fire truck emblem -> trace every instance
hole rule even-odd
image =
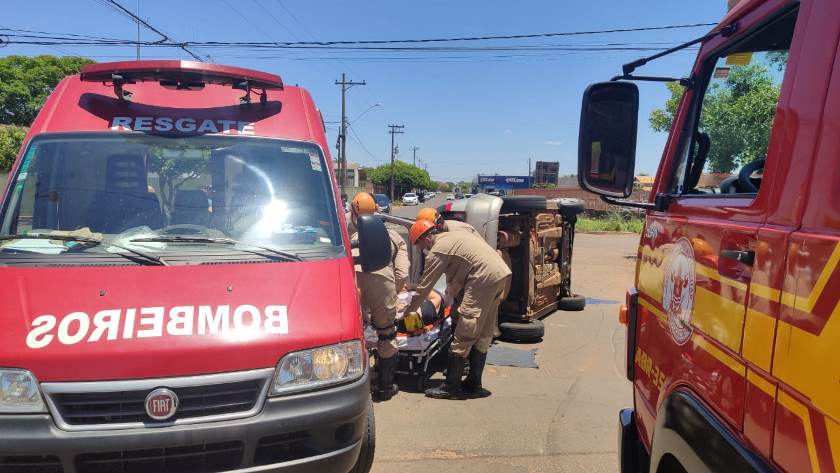
[[[685,238],[680,238],[671,249],[665,270],[662,305],[667,315],[669,329],[674,340],[677,344],[681,345],[687,342],[692,332],[691,317],[693,309],[695,293],[695,261],[693,249],[689,240]]]

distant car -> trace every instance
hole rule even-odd
[[[470,193],[466,193],[465,195],[464,193],[464,198],[468,199],[472,197],[473,197],[474,194]]]
[[[425,200],[432,200],[430,199],[434,198],[434,194],[430,192],[429,192],[424,195]]]
[[[405,194],[402,198],[402,201],[403,205],[418,205],[419,203],[419,199],[416,193],[410,192]]]
[[[454,194],[450,193],[448,195],[447,193],[446,199],[447,201],[451,201],[455,200],[455,198]]]
[[[374,194],[374,198],[376,203],[378,212],[382,213],[391,214],[391,202],[387,195],[383,194]]]
[[[456,192],[455,195],[455,200],[459,200],[464,199],[464,194],[460,192]]]

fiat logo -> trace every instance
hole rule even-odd
[[[165,388],[158,388],[149,393],[145,400],[145,409],[149,417],[155,420],[165,420],[170,418],[176,413],[178,405],[178,398],[176,394],[170,390]]]

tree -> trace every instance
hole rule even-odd
[[[413,189],[428,189],[432,186],[432,181],[427,171],[420,168],[399,160],[395,160],[394,168],[395,184],[396,193],[401,194]],[[390,186],[391,170],[391,164],[383,164],[369,170],[367,174],[369,179],[377,186],[386,187]]]
[[[26,133],[27,129],[22,127],[7,125],[8,126],[0,125],[0,172],[7,172],[11,169]]]
[[[742,66],[732,66],[724,82],[711,83],[705,94],[699,128],[710,136],[711,146],[706,162],[706,168],[712,172],[729,173],[739,166],[750,162],[766,154],[772,122],[779,98],[779,86],[775,84],[767,68],[760,64]],[[682,87],[675,83],[667,83],[672,95],[667,101],[664,108],[651,111],[649,119],[650,125],[656,131],[662,132],[670,129],[683,92]]]
[[[160,186],[159,193],[165,210],[170,216],[174,207],[174,198],[180,188],[189,181],[199,177],[206,172],[211,150],[191,148],[185,140],[166,147],[154,146],[150,147],[150,157],[149,168],[158,175]],[[188,156],[191,155],[200,154],[200,156]]]
[[[95,62],[89,59],[73,56],[67,56],[61,57],[46,55],[31,57],[13,55],[0,59],[0,123],[24,126],[30,125],[46,99],[61,79],[69,75],[78,73],[83,66]]]

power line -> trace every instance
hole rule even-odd
[[[372,153],[363,142],[356,132],[352,126],[348,124],[348,129],[350,130],[351,134],[354,139],[362,148],[375,162],[380,163],[384,163],[387,161],[382,160],[374,155]]]
[[[115,0],[103,0],[128,16],[139,24],[141,24],[148,29],[161,36],[163,42],[173,42],[173,45],[178,47],[189,54],[190,56],[199,61],[203,62],[210,57],[203,58],[192,51],[187,47],[187,43],[177,43],[165,33],[151,25],[149,23],[127,9]],[[137,43],[138,47],[141,43],[138,39]]]
[[[172,47],[208,47],[213,48],[222,47],[245,48],[331,49],[354,50],[345,46],[356,46],[360,50],[442,50],[430,47],[422,48],[403,46],[387,46],[361,47],[365,45],[406,44],[497,40],[505,39],[513,40],[568,36],[580,36],[600,34],[665,30],[670,29],[692,28],[713,25],[713,23],[704,23],[650,27],[624,28],[584,31],[491,36],[413,39],[340,41],[293,41],[289,42],[267,41],[250,41],[244,42],[222,41],[199,41],[177,42],[158,29],[152,27],[131,13],[114,0],[100,0],[114,4],[140,21],[148,28],[162,36],[162,40],[151,42],[140,41],[140,45]],[[135,45],[138,41],[110,38],[88,39],[72,37],[57,39],[50,36],[42,39],[69,41],[67,44],[92,45]],[[234,10],[256,29],[262,30],[234,7]],[[518,48],[529,48],[525,45]]]

